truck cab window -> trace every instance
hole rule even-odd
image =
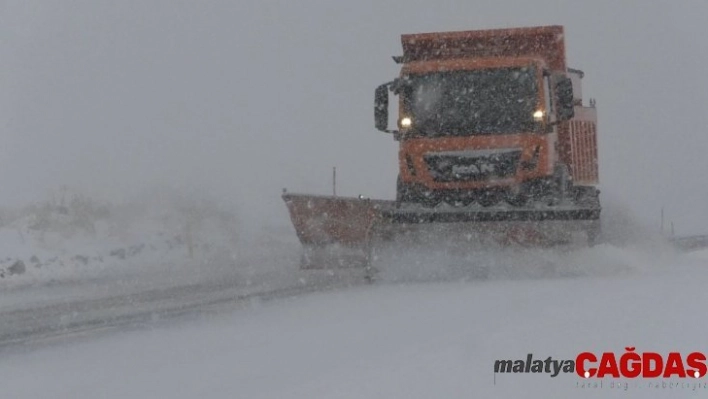
[[[433,136],[450,135],[459,136],[481,134],[511,134],[534,130],[533,115],[538,105],[538,86],[534,67],[517,67],[428,73],[410,76],[408,89],[403,92],[404,97],[405,111],[413,120],[412,130],[416,135]]]

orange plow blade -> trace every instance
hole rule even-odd
[[[390,206],[389,201],[342,197],[295,194],[284,194],[283,198],[288,208],[293,225],[304,250],[301,267],[306,268],[324,268],[332,265],[341,267],[352,266],[368,265],[371,248],[372,240],[376,224],[381,222],[382,218],[381,211],[382,207]]]
[[[285,193],[283,198],[288,208],[293,225],[304,250],[301,264],[302,268],[336,268],[356,266],[370,267],[375,248],[386,241],[400,245],[426,246],[435,243],[457,242],[471,250],[489,245],[508,246],[549,246],[573,242],[575,232],[583,231],[590,242],[596,237],[600,228],[600,208],[571,206],[509,208],[501,207],[450,207],[425,208],[411,204],[399,204],[395,201]]]

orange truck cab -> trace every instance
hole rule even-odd
[[[491,206],[504,201],[513,206],[521,206],[536,200],[552,203],[567,201],[599,204],[596,126],[596,111],[593,102],[584,107],[581,95],[582,71],[567,68],[563,26],[538,27],[402,35],[403,55],[393,59],[402,66],[399,78],[378,87],[375,94],[375,123],[378,130],[392,133],[399,144],[399,174],[397,184],[397,202],[434,206],[442,202],[458,207],[476,202],[483,206]],[[397,130],[388,130],[389,94],[398,95]]]

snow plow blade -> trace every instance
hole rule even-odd
[[[394,201],[299,194],[284,194],[283,198],[288,208],[293,225],[304,250],[301,263],[302,268],[323,268],[371,265],[373,247],[388,241],[399,241],[400,237],[416,236],[410,242],[428,244],[432,241],[445,243],[463,236],[469,248],[478,244],[487,245],[491,241],[501,245],[549,246],[571,242],[574,233],[580,231],[585,233],[591,245],[600,231],[600,208],[569,205],[522,207],[456,207],[444,205],[432,209],[410,204],[398,204]]]
[[[347,246],[357,246],[370,239],[370,235],[377,220],[381,218],[383,208],[390,206],[389,201],[364,199],[345,197],[323,196],[299,194],[284,194],[283,198],[288,208],[294,226],[301,243],[305,245],[324,245],[337,243]]]
[[[301,268],[324,268],[328,267],[365,266],[370,263],[369,257],[374,229],[381,219],[381,208],[390,206],[387,201],[343,197],[294,194],[285,193],[282,197],[286,204],[294,227],[304,250],[301,260]]]

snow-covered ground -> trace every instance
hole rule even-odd
[[[93,331],[119,328],[174,316],[200,312],[206,308],[241,300],[288,295],[356,283],[364,276],[360,271],[338,274],[298,271],[299,244],[289,225],[284,231],[247,231],[231,211],[226,211],[211,203],[169,193],[151,197],[149,201],[118,205],[104,205],[80,196],[65,200],[55,200],[21,209],[0,212],[0,313],[0,349],[18,344],[36,346],[51,338]]]
[[[64,194],[61,200],[55,199],[20,209],[4,210],[0,216],[0,289],[5,290],[108,278],[123,278],[136,275],[146,276],[168,272],[173,275],[200,268],[218,258],[221,265],[228,257],[236,259],[240,226],[234,214],[210,204],[203,204],[198,201],[172,196],[152,199],[148,202],[119,205],[103,204],[77,194]]]
[[[593,247],[477,249],[470,251],[453,245],[418,249],[380,248],[375,252],[376,282],[368,285],[361,270],[298,271],[299,243],[290,227],[239,235],[238,220],[214,207],[177,204],[114,206],[105,210],[81,201],[73,207],[35,207],[2,217],[0,244],[7,257],[0,265],[5,275],[0,281],[0,373],[3,377],[2,398],[163,397],[173,399],[199,397],[297,398],[486,397],[693,397],[708,394],[708,389],[649,389],[646,381],[627,381],[627,391],[608,387],[584,389],[575,375],[493,375],[494,360],[523,358],[529,353],[545,358],[568,359],[583,351],[623,351],[626,346],[636,346],[639,351],[707,351],[701,338],[708,328],[700,313],[708,280],[708,251],[680,253],[659,238],[616,216],[607,220],[606,243]],[[20,259],[26,267],[22,272],[8,272]],[[488,271],[487,279],[477,279],[480,268]]]
[[[497,276],[485,281],[466,281],[455,278],[420,283],[425,261],[403,260],[392,269],[416,264],[417,271],[402,280],[382,270],[380,283],[237,306],[214,313],[200,313],[198,319],[175,321],[40,349],[5,353],[0,362],[4,397],[23,398],[63,397],[82,398],[163,398],[224,397],[265,398],[362,398],[577,397],[705,397],[708,388],[649,388],[647,380],[628,381],[627,390],[609,387],[610,379],[600,388],[581,388],[576,375],[493,375],[494,360],[523,358],[528,354],[559,359],[573,358],[582,351],[621,353],[626,346],[636,346],[638,351],[706,351],[704,337],[708,327],[701,309],[708,298],[708,251],[683,254],[607,245],[572,253],[542,252],[502,254],[494,259],[499,264],[543,266],[543,262],[573,261],[570,270],[585,265],[604,266],[602,272],[572,273],[567,277]],[[440,264],[429,269],[440,272]]]

